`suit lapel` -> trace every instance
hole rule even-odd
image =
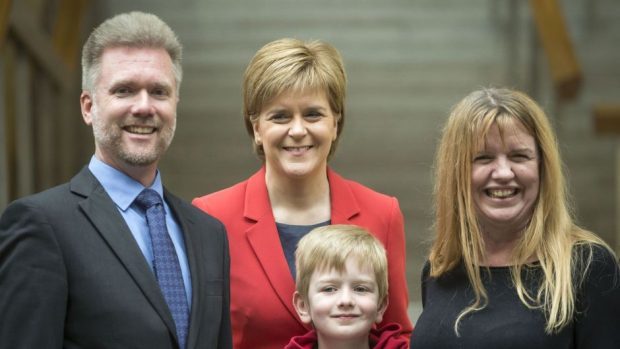
[[[175,325],[167,305],[154,276],[124,220],[111,199],[90,171],[86,167],[71,180],[71,191],[85,197],[79,204],[81,209],[118,258],[160,316],[171,332],[176,336]]]
[[[256,223],[246,230],[246,237],[267,276],[272,287],[283,305],[287,309],[291,316],[303,326],[305,326],[298,318],[297,314],[292,304],[292,299],[295,288],[295,284],[287,264],[281,245],[271,207],[265,182],[265,171],[264,166],[260,171],[253,175],[248,181],[246,192],[244,211],[244,216]]]
[[[306,327],[299,319],[292,303],[292,296],[295,290],[295,285],[283,252],[272,212],[265,181],[265,167],[248,179],[244,208],[244,216],[256,223],[246,230],[246,236],[255,253],[273,288],[284,306],[299,324]],[[356,216],[360,211],[357,201],[348,184],[343,178],[328,168],[327,174],[330,187],[331,207],[331,224],[350,224],[352,218]]]

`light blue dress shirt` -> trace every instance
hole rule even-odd
[[[145,214],[133,203],[136,197],[145,189],[143,185],[120,171],[99,160],[96,156],[92,156],[88,168],[101,184],[115,204],[122,215],[146,260],[153,271],[153,259],[152,244]],[[179,225],[175,220],[168,205],[164,199],[164,207],[166,215],[166,225],[179,261],[189,306],[191,310],[192,291],[190,274],[182,231]],[[158,170],[154,182],[149,188],[154,190],[163,198],[163,187],[159,171]]]

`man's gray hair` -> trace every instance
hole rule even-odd
[[[155,15],[141,12],[130,12],[117,15],[105,21],[93,30],[83,47],[82,54],[82,89],[92,91],[100,73],[102,54],[106,48],[116,47],[161,48],[165,49],[169,54],[173,64],[175,78],[178,91],[182,78],[182,69],[181,65],[182,47],[176,35],[168,25]]]

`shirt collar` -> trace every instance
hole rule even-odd
[[[101,184],[107,193],[114,202],[122,211],[126,211],[136,198],[145,188],[142,184],[115,168],[103,162],[93,155],[88,166],[89,169]],[[153,183],[149,188],[155,190],[163,199],[163,188],[160,173],[158,169]]]

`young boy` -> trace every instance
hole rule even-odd
[[[379,329],[374,328],[374,324],[382,321],[382,317],[387,307],[388,282],[386,253],[380,242],[364,229],[353,225],[333,225],[316,228],[300,240],[295,255],[297,274],[293,303],[300,318],[304,323],[312,325],[314,329],[305,335],[293,337],[285,349],[328,349],[332,348],[347,349],[399,349],[408,347],[408,341],[400,335],[401,327],[395,323],[388,324]]]

